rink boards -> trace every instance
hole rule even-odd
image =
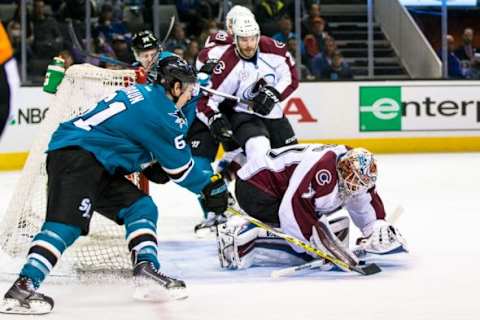
[[[407,81],[375,82],[357,81],[355,82],[319,82],[301,83],[299,88],[283,103],[284,111],[293,125],[300,141],[306,143],[343,143],[355,146],[363,146],[375,152],[389,153],[400,152],[473,151],[480,151],[480,81]],[[8,124],[0,143],[0,169],[17,169],[22,167],[41,124],[48,112],[49,100],[54,97],[45,93],[39,87],[22,87]]]

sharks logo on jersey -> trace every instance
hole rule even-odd
[[[184,128],[183,127],[183,126],[187,126],[187,121],[185,117],[181,111],[179,110],[176,111],[171,113],[167,113],[174,118],[175,118],[175,123],[178,124],[180,129]]]

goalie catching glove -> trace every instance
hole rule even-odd
[[[270,113],[274,107],[276,103],[280,102],[280,93],[274,88],[270,86],[265,86],[260,89],[258,94],[253,99],[253,103],[252,110],[257,113],[261,115],[266,115]]]
[[[223,214],[227,209],[229,196],[227,187],[221,175],[219,174],[215,174],[210,178],[210,182],[202,191],[202,195],[200,199],[203,208],[208,212],[213,212],[218,215]]]
[[[407,245],[405,240],[397,228],[393,225],[384,220],[375,220],[372,227],[373,232],[367,237],[357,239],[357,244],[360,248],[365,250],[367,252],[375,254],[389,254],[403,252],[408,252]]]

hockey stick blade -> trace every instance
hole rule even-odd
[[[275,270],[271,272],[271,277],[275,279],[280,277],[289,276],[303,271],[310,270],[319,269],[323,271],[329,270],[333,267],[331,263],[327,263],[323,260],[315,260],[310,262],[296,266],[281,269]]]
[[[378,265],[374,263],[370,263],[372,264],[362,265],[364,266],[359,265],[355,266],[352,266],[351,269],[352,270],[364,275],[372,275],[378,273],[382,271]]]

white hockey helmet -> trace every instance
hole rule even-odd
[[[258,49],[258,44],[260,40],[260,29],[258,24],[253,17],[245,16],[237,16],[233,22],[232,30],[234,39],[234,44],[236,47],[237,52],[242,58],[249,59],[254,56]],[[255,39],[247,39],[246,42],[241,40],[240,38],[249,38],[251,37],[255,37]]]
[[[225,19],[225,27],[227,31],[229,34],[233,34],[232,29],[233,22],[236,17],[241,16],[250,16],[254,18],[254,16],[252,12],[246,7],[238,5],[234,5],[228,12]]]
[[[371,152],[363,148],[355,148],[346,152],[339,160],[337,164],[337,170],[339,174],[340,185],[343,187],[347,195],[354,195],[365,192],[374,186],[377,178],[377,165],[376,160]]]
[[[241,37],[260,36],[260,28],[258,24],[255,20],[254,16],[242,15],[236,17],[233,21],[232,28],[232,32],[235,38],[237,37]]]

